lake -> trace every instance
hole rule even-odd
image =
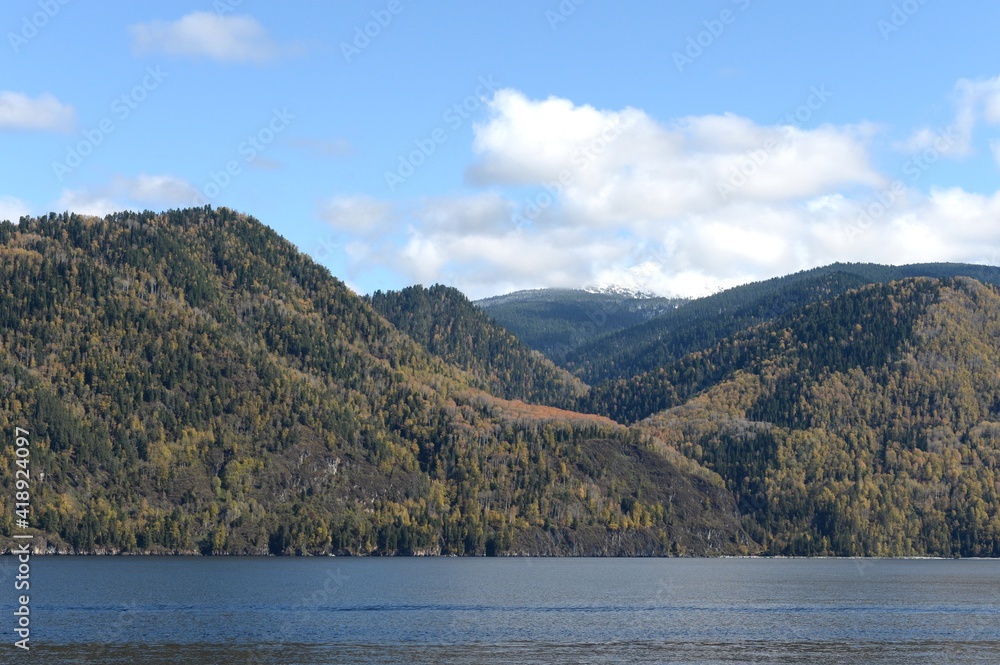
[[[32,559],[32,651],[28,654],[4,647],[0,662],[241,664],[398,663],[490,664],[565,663],[760,663],[927,664],[1000,662],[1000,561],[772,559],[446,559],[37,557]],[[9,624],[2,630],[13,644],[12,612],[4,612]],[[12,607],[16,594],[7,580],[6,606]]]

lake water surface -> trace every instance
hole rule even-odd
[[[1000,561],[957,561],[587,559],[99,558],[42,557],[32,559],[32,651],[27,655],[9,647],[0,650],[0,662],[245,664],[392,663],[496,664],[545,663],[801,663],[886,664],[1000,663]],[[9,642],[14,643],[12,615],[7,611]],[[15,597],[11,582],[6,597],[10,608]]]

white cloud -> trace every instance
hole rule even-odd
[[[883,181],[870,164],[866,149],[871,127],[821,127],[810,131],[793,127],[763,126],[734,115],[688,117],[664,126],[639,110],[599,111],[589,106],[575,106],[566,99],[529,100],[517,91],[502,90],[492,99],[490,121],[475,126],[474,148],[479,160],[469,170],[469,180],[479,184],[546,185],[561,192],[561,203],[577,222],[603,226],[710,211],[720,205],[720,197],[777,201],[830,193],[845,185],[879,185]]]
[[[374,252],[390,265],[418,282],[427,283],[440,281],[458,286],[473,297],[492,295],[505,290],[541,286],[578,287],[589,282],[593,265],[610,265],[621,261],[629,251],[628,246],[615,242],[597,242],[582,230],[565,228],[552,230],[545,233],[532,233],[517,229],[491,233],[441,233],[410,228],[408,240],[394,252]]]
[[[123,196],[134,202],[150,204],[183,205],[188,205],[197,199],[200,193],[196,187],[184,180],[171,175],[153,175],[141,174],[134,178],[118,177],[111,183],[110,192],[117,196]]]
[[[463,235],[487,232],[501,232],[512,228],[512,206],[502,195],[492,192],[474,196],[457,198],[436,198],[425,201],[417,214],[421,228],[440,233],[449,233]]]
[[[667,295],[703,296],[735,285],[841,261],[892,263],[943,261],[1000,263],[1000,196],[979,196],[959,190],[940,190],[926,196],[912,190],[877,221],[858,227],[859,211],[870,202],[867,198],[852,199],[836,193],[800,202],[747,201],[723,206],[706,213],[600,229],[583,226],[566,217],[541,228],[516,228],[497,223],[463,231],[463,215],[440,219],[434,224],[420,223],[424,210],[417,210],[403,234],[356,239],[351,254],[358,259],[353,269],[391,269],[413,282],[430,283],[439,281],[455,285],[474,298],[521,289],[547,287],[577,288],[587,285],[617,285]],[[437,204],[435,214],[448,208]]]
[[[473,148],[483,159],[469,171],[474,181],[504,184],[534,184],[558,179],[561,171],[573,168],[588,157],[587,151],[605,135],[604,143],[614,140],[622,129],[641,123],[647,118],[640,112],[630,109],[617,113],[601,112],[589,106],[576,107],[568,100],[553,98],[538,102],[530,100],[516,90],[499,90],[489,105],[494,116],[487,122],[476,124]]]
[[[132,39],[133,49],[137,54],[161,53],[173,56],[205,57],[222,62],[266,62],[281,56],[281,50],[272,39],[265,28],[253,17],[246,15],[225,16],[210,12],[192,12],[173,22],[156,21],[130,26],[129,31]]]
[[[112,213],[126,209],[125,205],[99,192],[84,190],[64,190],[57,201],[52,206],[53,211],[67,211],[72,213],[102,217]]]
[[[346,196],[332,199],[323,205],[320,214],[321,218],[337,230],[354,233],[363,236],[381,233],[395,221],[395,213],[391,204],[366,196]]]
[[[1000,81],[995,81],[991,83],[991,88],[984,101],[983,110],[983,116],[985,121],[992,125],[1000,124]]]
[[[413,282],[446,282],[477,298],[522,288],[617,285],[664,294],[699,296],[739,284],[840,261],[899,263],[929,261],[997,262],[1000,246],[1000,196],[981,196],[958,190],[919,190],[913,180],[883,205],[888,179],[872,166],[868,148],[875,131],[872,125],[822,126],[813,129],[761,125],[733,114],[690,117],[663,123],[636,109],[602,111],[561,99],[531,100],[516,91],[504,90],[491,101],[489,119],[475,126],[474,161],[466,173],[474,192],[391,205],[366,198],[343,206],[337,227],[343,233],[355,276],[366,270],[393,271]],[[365,223],[367,209],[379,224]]]
[[[20,92],[0,91],[0,130],[27,130],[68,132],[74,128],[76,121],[75,111],[72,106],[61,103],[56,97],[47,93],[34,98]]]
[[[31,214],[29,205],[25,202],[15,197],[9,196],[0,196],[0,220],[5,220],[17,223],[20,217]]]
[[[995,125],[1000,124],[1000,76],[992,79],[980,80],[962,79],[958,81],[952,95],[955,108],[955,117],[947,133],[954,138],[945,144],[941,143],[939,135],[944,131],[935,131],[928,127],[921,127],[908,139],[896,147],[912,154],[928,149],[934,149],[942,153],[960,157],[968,155],[972,152],[974,135],[977,128],[981,123]]]
[[[128,209],[147,208],[157,209],[171,207],[186,207],[192,205],[201,195],[196,187],[184,180],[170,175],[153,175],[141,174],[135,177],[117,176],[106,186],[75,190],[64,190],[57,201],[51,205],[53,210],[100,216]]]

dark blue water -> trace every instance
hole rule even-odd
[[[8,647],[0,651],[0,662],[89,663],[450,663],[836,663],[873,665],[879,663],[1000,663],[1000,561],[937,561],[594,559],[438,559],[34,558],[32,571],[33,649],[27,657]],[[15,593],[5,593],[10,608]]]

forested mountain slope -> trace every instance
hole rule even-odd
[[[940,281],[921,279],[869,286],[724,341],[703,354],[695,354],[640,380],[632,390],[655,402],[658,394],[670,393],[676,405],[646,420],[641,427],[658,434],[685,454],[720,473],[737,499],[751,534],[773,554],[1000,556],[1000,294],[996,288],[967,278]],[[634,405],[633,418],[659,407]]]
[[[649,372],[595,386],[581,402],[582,410],[602,414],[622,423],[634,423],[662,410],[680,405],[699,393],[742,370],[754,370],[787,352],[789,343],[798,343],[797,353],[810,362],[809,368],[822,367],[844,370],[854,366],[873,366],[883,362],[907,340],[917,319],[921,316],[936,292],[937,282],[929,279],[906,283],[905,300],[900,294],[903,284],[872,284],[826,301],[818,302],[788,313],[768,323],[750,328]]]
[[[576,348],[604,335],[635,326],[684,305],[687,300],[656,297],[641,297],[624,293],[599,292],[565,289],[540,289],[531,291],[522,291],[476,301],[476,305],[484,310],[491,318],[518,337],[525,344],[561,364]]]
[[[574,406],[577,399],[586,392],[586,386],[577,378],[555,365],[539,352],[529,348],[508,331],[492,320],[456,289],[440,285],[429,287],[415,286],[398,291],[376,292],[368,299],[371,305],[397,328],[407,334],[433,354],[469,372],[481,388],[498,397],[567,408]]]
[[[0,226],[0,428],[31,432],[31,522],[37,542],[57,551],[137,552],[405,554],[790,554],[1000,556],[1000,295],[996,287],[951,273],[979,270],[984,278],[996,277],[993,269],[945,265],[902,268],[946,277],[888,281],[881,267],[831,269],[791,280],[788,290],[757,285],[702,337],[676,344],[653,370],[603,383],[576,399],[587,414],[540,405],[569,403],[582,386],[515,341],[451,288],[435,287],[372,296],[377,310],[258,221],[225,209],[202,208],[164,213],[123,213],[103,219],[57,214]],[[14,528],[13,444],[0,450],[0,544],[9,545]]]
[[[740,331],[774,319],[810,303],[829,299],[866,284],[881,283],[912,277],[948,278],[965,275],[989,284],[1000,284],[1000,267],[944,263],[901,266],[838,263],[777,278],[733,288],[708,297],[690,301],[680,308],[667,312],[645,323],[612,333],[594,337],[557,360],[591,385],[629,377],[656,369],[687,354],[702,350]]]
[[[268,553],[547,553],[600,554],[725,553],[753,549],[739,524],[734,502],[717,476],[667,452],[652,439],[601,418],[504,401],[470,386],[470,374],[430,354],[280,236],[253,219],[225,209],[196,209],[164,213],[121,213],[102,219],[59,214],[0,226],[0,425],[10,434],[17,425],[31,432],[32,520],[37,543],[58,551]],[[7,544],[13,528],[13,445],[0,452],[0,536]]]

